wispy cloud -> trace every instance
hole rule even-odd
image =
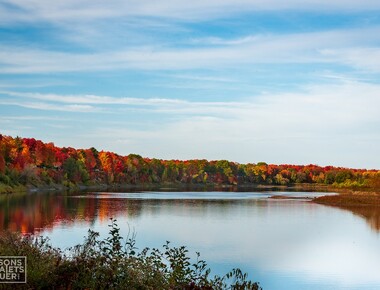
[[[197,115],[208,115],[213,116],[217,115],[232,116],[236,119],[249,118],[254,115],[262,118],[266,118],[275,112],[276,118],[285,119],[289,122],[297,123],[302,118],[304,123],[317,124],[313,119],[307,118],[317,110],[321,120],[318,124],[323,120],[334,118],[334,123],[341,124],[360,119],[373,118],[377,121],[377,105],[380,105],[380,85],[346,80],[335,84],[325,85],[318,84],[305,86],[300,92],[272,94],[274,93],[264,94],[235,101],[193,101],[181,99],[157,98],[138,98],[89,95],[72,95],[1,91],[0,94],[16,97],[15,101],[2,101],[1,104],[16,105],[39,109],[67,110],[89,112],[100,110],[106,105],[120,105],[118,109],[131,106],[162,113]],[[38,100],[43,102],[31,102],[31,100]]]
[[[327,56],[335,58],[339,62],[345,63],[348,65],[361,69],[365,69],[371,72],[380,72],[380,47],[356,47],[352,48],[345,48],[337,50],[338,49],[327,49],[320,52]]]
[[[226,83],[237,83],[242,82],[236,79],[224,77],[205,76],[199,75],[181,74],[174,74],[170,75],[166,75],[173,78],[174,78],[187,80],[205,82],[209,82]]]
[[[37,137],[49,134],[71,146],[106,146],[110,150],[127,154],[134,151],[146,156],[168,158],[200,158],[229,159],[243,162],[263,160],[270,162],[306,163],[315,161],[353,166],[372,166],[380,163],[374,152],[379,141],[379,121],[380,26],[376,12],[380,11],[380,2],[371,0],[356,1],[350,0],[283,1],[279,0],[236,0],[152,1],[116,0],[112,1],[84,0],[51,1],[45,0],[0,0],[0,24],[3,40],[0,46],[0,108],[3,127],[10,132],[33,134]],[[58,116],[63,118],[42,124],[44,119],[32,119],[32,115],[43,118]],[[22,122],[28,122],[34,129],[30,132],[21,128]],[[22,113],[26,113],[25,119],[17,119]],[[63,130],[51,130],[49,124]]]
[[[15,81],[9,82],[11,81],[0,81],[0,88],[42,88],[46,87],[65,86],[72,86],[75,84],[72,82],[58,80],[40,79],[36,80],[20,79],[22,80]]]
[[[56,117],[40,116],[17,116],[9,115],[7,116],[2,116],[1,115],[0,120],[9,121],[66,121],[70,119],[68,119]]]
[[[324,11],[329,12],[334,11],[371,11],[380,9],[380,5],[378,1],[368,0],[361,1],[347,0],[341,0],[331,1],[325,0],[300,2],[295,0],[287,1],[276,0],[262,1],[240,0],[210,0],[208,1],[196,0],[190,2],[186,1],[174,1],[166,0],[162,1],[158,4],[155,0],[143,1],[127,1],[117,0],[110,2],[83,0],[67,0],[62,2],[43,0],[32,0],[28,1],[16,0],[4,0],[0,10],[0,18],[4,23],[26,21],[48,21],[58,23],[64,21],[87,21],[97,19],[120,17],[160,17],[171,18],[181,20],[196,20],[207,19],[229,15],[237,13],[257,11],[274,11],[287,10],[310,11]]]
[[[43,102],[32,102],[18,101],[0,100],[0,104],[6,106],[17,106],[32,109],[47,111],[51,111],[74,112],[97,112],[101,109],[88,105],[74,104],[65,105],[61,105]]]
[[[118,112],[134,106],[137,115],[120,114],[118,121],[111,126],[107,123],[98,122],[96,126],[85,126],[85,131],[81,130],[76,133],[66,131],[65,144],[78,147],[89,147],[94,146],[124,154],[135,152],[145,156],[163,158],[193,158],[226,159],[242,162],[256,162],[260,160],[277,163],[315,163],[317,159],[321,165],[331,164],[355,167],[376,167],[380,161],[375,153],[379,139],[380,116],[377,111],[380,106],[380,85],[345,80],[334,84],[317,84],[305,86],[302,91],[290,93],[265,94],[240,100],[224,102],[212,101],[195,101],[176,99],[154,99],[120,98],[103,96],[14,93],[14,102],[0,102],[3,105],[17,105],[38,110],[55,110],[77,112],[98,112],[100,120],[107,111],[107,106],[118,105]],[[153,122],[148,118],[154,114],[160,114],[160,122]],[[65,126],[65,120],[56,125]],[[139,120],[130,121],[138,115]]]
[[[246,109],[252,106],[250,103],[240,102],[196,102],[178,99],[154,98],[135,98],[102,96],[90,95],[66,95],[50,94],[32,93],[5,91],[0,91],[0,94],[19,98],[19,101],[0,101],[0,103],[7,105],[13,105],[42,110],[76,111],[81,112],[88,112],[101,111],[106,112],[104,105],[123,105],[118,107],[119,111],[130,106],[139,107],[143,110],[153,111],[159,113],[184,114],[228,114],[237,108]],[[43,102],[30,102],[31,99],[45,101]],[[69,105],[61,105],[62,103]]]
[[[380,27],[371,28],[295,34],[279,35],[269,35],[244,43],[231,46],[192,48],[163,48],[152,46],[125,49],[120,51],[86,53],[62,52],[23,48],[17,48],[10,46],[2,46],[0,54],[1,73],[37,73],[60,72],[93,71],[129,69],[154,70],[173,70],[202,68],[206,69],[226,67],[237,67],[256,64],[291,63],[336,63],[371,69],[378,71],[379,67],[376,60],[379,52],[375,45],[380,39]]]
[[[146,106],[169,105],[173,104],[178,105],[178,104],[183,105],[188,103],[187,101],[176,99],[168,99],[152,98],[148,99],[138,98],[132,98],[124,97],[120,98],[107,96],[87,95],[68,95],[52,94],[32,93],[22,92],[4,91],[0,91],[0,94],[31,99],[35,99],[54,102],[61,103],[91,104],[100,104],[113,105],[118,104],[129,105]]]

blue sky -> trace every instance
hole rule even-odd
[[[136,153],[146,157],[169,159],[226,159],[242,163],[265,161],[269,163],[315,164],[380,169],[380,2],[367,0],[263,1],[234,0],[186,1],[121,1],[74,0],[58,1],[36,0],[0,0],[0,132],[7,135],[37,138],[57,145],[81,148],[95,147],[99,150],[109,150],[124,155]]]

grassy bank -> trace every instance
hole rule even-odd
[[[210,277],[210,271],[205,261],[200,259],[199,252],[194,260],[188,256],[188,250],[184,247],[171,247],[168,241],[161,250],[146,248],[139,252],[135,246],[135,241],[133,237],[125,240],[120,236],[116,221],[112,220],[108,237],[100,241],[98,233],[91,231],[83,243],[65,251],[50,246],[46,238],[40,237],[21,236],[13,233],[1,233],[0,238],[0,254],[7,256],[27,256],[27,284],[19,284],[19,289],[174,289],[186,289],[190,290],[203,289],[261,289],[258,283],[247,280],[247,276],[238,269],[235,269],[223,276]],[[13,289],[14,285],[10,285],[9,289]]]
[[[372,206],[379,207],[380,211],[380,195],[378,192],[366,191],[358,191],[344,190],[335,195],[323,196],[313,199],[313,202],[317,203],[322,204],[340,207],[349,207]]]

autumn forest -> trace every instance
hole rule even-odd
[[[204,160],[165,160],[146,158],[133,154],[122,156],[111,152],[99,151],[94,148],[84,149],[76,149],[68,147],[60,148],[51,143],[47,143],[31,138],[23,138],[0,135],[0,182],[4,188],[13,188],[17,186],[39,187],[46,186],[62,185],[66,187],[74,187],[78,185],[108,185],[125,184],[129,185],[148,184],[182,184],[227,185],[276,185],[317,184],[332,185],[337,187],[356,188],[364,189],[379,186],[380,180],[380,170],[351,169],[329,166],[323,167],[315,165],[273,165],[262,162],[256,163],[241,164],[225,160],[210,161]]]

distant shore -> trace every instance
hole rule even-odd
[[[121,184],[117,183],[111,184],[79,184],[71,186],[66,186],[62,184],[37,185],[21,185],[13,187],[0,184],[0,193],[10,194],[16,192],[35,192],[68,191],[98,191],[121,190],[176,190],[185,191],[189,190],[204,191],[248,191],[252,190],[265,191],[320,191],[333,192],[336,190],[332,187],[327,185],[313,184],[276,185],[251,184],[247,183],[237,185],[225,184],[219,184],[209,183],[205,184],[187,183],[172,183],[168,182],[166,183],[152,183],[130,184],[125,183]]]
[[[288,186],[274,185],[240,184],[240,185],[206,184],[165,183],[146,183],[144,184],[94,184],[90,185],[80,184],[73,187],[67,187],[61,184],[56,184],[36,186],[22,186],[12,187],[8,186],[4,187],[0,187],[0,194],[10,194],[18,192],[41,192],[64,191],[104,191],[119,190],[138,191],[142,190],[173,191],[232,191],[249,191],[253,190],[258,191],[307,191],[330,192],[336,192],[336,195],[327,195],[314,198],[311,201],[315,203],[339,207],[375,206],[380,208],[380,190],[371,190],[367,191],[359,190],[337,188],[329,185],[313,184],[296,184]]]

